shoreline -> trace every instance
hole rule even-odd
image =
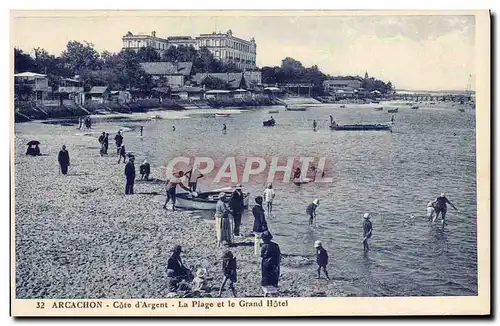
[[[188,267],[207,268],[207,275],[214,279],[207,283],[213,288],[212,295],[216,295],[216,290],[222,282],[221,259],[224,249],[216,246],[214,220],[197,217],[194,211],[165,211],[162,207],[164,199],[164,185],[137,181],[134,187],[136,194],[131,196],[124,195],[125,180],[123,174],[124,164],[117,164],[113,144],[110,144],[110,155],[101,157],[98,152],[97,136],[103,127],[95,126],[95,135],[87,136],[74,133],[73,127],[46,124],[42,134],[15,133],[15,216],[16,298],[94,299],[99,298],[166,298],[166,264],[174,246],[178,244],[183,247],[183,259]],[[315,279],[316,273],[315,256],[293,256],[283,252],[280,283],[280,296],[290,297],[347,296],[339,288],[340,280]],[[235,285],[240,297],[263,297],[260,281],[260,257],[254,257],[254,249],[249,237],[242,238],[236,246],[230,248],[238,261],[238,281]],[[62,143],[66,143],[71,159],[70,173],[66,176],[58,174],[57,153]],[[34,157],[24,155],[26,142],[35,137],[42,143],[44,156]],[[241,230],[244,235],[252,235],[253,215],[246,210]],[[161,176],[160,168],[152,166],[152,179]],[[331,276],[336,275],[333,264],[329,269]],[[231,297],[228,289],[222,297]],[[275,236],[275,242],[280,243],[280,236]],[[272,233],[272,218],[269,222]]]

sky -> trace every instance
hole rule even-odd
[[[156,32],[159,37],[202,34],[231,29],[234,36],[249,40],[253,36],[257,44],[257,63],[258,67],[280,65],[282,58],[291,57],[300,61],[306,66],[318,65],[321,71],[334,75],[357,75],[364,76],[365,72],[376,78],[391,82],[399,89],[422,90],[466,90],[470,75],[473,90],[475,71],[475,16],[459,15],[371,15],[335,15],[302,14],[295,12],[276,13],[270,12],[141,12],[125,11],[103,12],[61,12],[19,12],[11,20],[11,44],[28,52],[34,48],[41,47],[56,55],[63,51],[68,41],[74,40],[92,42],[98,51],[119,52],[122,45],[121,37],[129,31],[135,34]]]

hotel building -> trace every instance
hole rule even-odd
[[[232,31],[229,30],[225,33],[201,34],[195,37],[187,36],[178,36],[163,38],[157,37],[154,31],[149,35],[143,34],[134,35],[129,31],[122,39],[124,49],[132,49],[137,50],[143,47],[154,47],[162,56],[167,49],[173,46],[192,46],[197,49],[205,47],[213,54],[215,58],[227,63],[232,62],[240,69],[256,69],[256,43],[254,37],[249,41],[233,36]]]

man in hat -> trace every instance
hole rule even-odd
[[[264,198],[267,204],[267,208],[268,216],[270,216],[272,211],[272,203],[275,196],[275,192],[272,186],[272,183],[269,183],[268,187],[265,189],[264,194]]]
[[[261,259],[262,257],[261,266],[261,287],[268,287],[270,286],[276,288],[278,287],[280,272],[281,252],[278,244],[272,241],[273,235],[268,231],[264,231],[262,235],[263,244],[261,250]]]
[[[119,157],[118,164],[120,163],[122,156],[123,158],[123,163],[126,163],[126,152],[125,145],[123,144],[121,144],[121,146],[119,150]]]
[[[368,243],[368,239],[370,239],[372,235],[372,224],[370,220],[370,216],[369,212],[364,214],[363,231],[364,236],[363,241],[364,250],[366,253],[369,249]]]
[[[229,207],[230,207],[234,222],[234,236],[239,236],[240,226],[241,224],[242,214],[244,210],[244,195],[242,191],[242,184],[237,184],[234,192],[233,192],[229,201]]]
[[[306,209],[306,213],[308,214],[309,218],[309,225],[313,225],[313,222],[316,217],[316,209],[319,205],[319,199],[314,199],[313,202],[308,205]]]
[[[455,210],[459,210],[446,198],[445,193],[441,193],[441,195],[434,201],[435,211],[435,218],[433,219],[437,219],[439,215],[439,213],[441,213],[442,223],[444,227],[447,208],[447,204],[450,204]]]
[[[115,136],[115,138],[114,138],[117,150],[117,154],[120,154],[120,149],[123,142],[123,136],[121,135],[121,131],[119,130]]]
[[[134,161],[134,157],[130,157],[129,161],[128,162],[125,167],[125,171],[124,171],[126,178],[126,182],[125,193],[126,195],[133,194],[134,192],[133,188],[136,174],[135,169]]]
[[[60,165],[60,170],[63,175],[66,175],[68,171],[68,167],[70,166],[70,160],[69,153],[66,149],[66,145],[62,145],[62,150],[59,152],[58,157],[58,161]]]
[[[322,245],[321,241],[317,240],[317,242],[316,240],[314,246],[316,249],[316,256],[318,267],[317,272],[318,276],[317,277],[319,280],[321,270],[322,268],[326,276],[327,280],[330,280],[326,267],[328,263],[328,254],[326,250],[322,246]]]

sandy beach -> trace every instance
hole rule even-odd
[[[175,244],[182,245],[185,264],[194,268],[202,267],[207,269],[214,297],[222,281],[221,260],[223,249],[216,246],[214,221],[194,217],[192,212],[163,210],[164,185],[137,181],[135,185],[135,195],[125,196],[124,164],[117,164],[114,142],[110,141],[109,156],[100,157],[97,138],[102,131],[98,125],[88,135],[72,126],[46,125],[42,126],[43,134],[30,134],[25,127],[15,134],[15,212],[16,298],[65,298],[70,299],[89,298],[166,298],[166,264]],[[280,296],[344,296],[342,292],[336,289],[336,280],[315,279],[316,273],[315,257],[289,256],[282,250],[283,255],[281,269]],[[241,244],[231,248],[238,261],[238,282],[236,286],[240,297],[263,296],[260,284],[260,258],[253,256],[253,244]],[[66,144],[71,157],[71,165],[67,176],[60,175],[57,154],[62,144]],[[40,140],[43,156],[33,157],[25,155],[26,143],[32,139]],[[252,217],[242,225],[242,234],[251,234]],[[152,178],[161,178],[161,173],[158,167],[152,166]],[[136,161],[137,176],[140,162],[145,158],[138,156]],[[113,139],[115,129],[106,128]],[[299,270],[299,266],[309,266],[306,272]],[[227,288],[222,296],[232,296]],[[156,192],[161,195],[144,194]],[[125,133],[125,139],[132,133]]]

